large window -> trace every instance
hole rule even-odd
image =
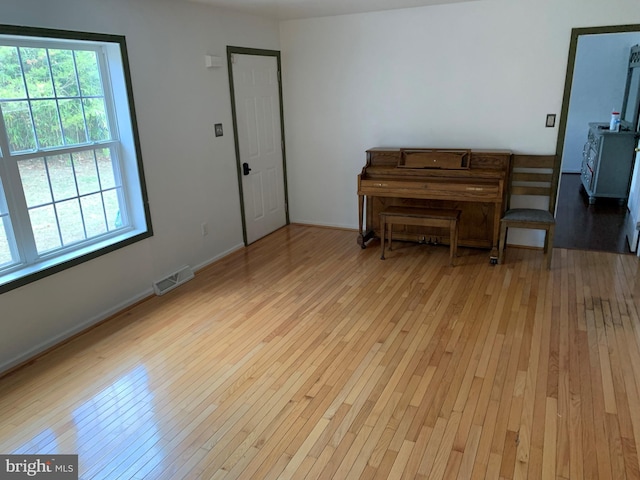
[[[150,235],[151,231],[133,106],[124,37],[0,26],[0,292],[42,277]]]

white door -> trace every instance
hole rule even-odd
[[[625,227],[627,239],[632,252],[638,251],[638,255],[640,256],[640,249],[638,249],[638,227],[640,220],[640,141],[638,141],[635,160],[628,199],[627,205],[629,212],[626,218],[626,222]]]
[[[239,155],[241,164],[242,192],[244,211],[244,220],[247,243],[251,243],[285,225],[287,220],[285,201],[285,188],[280,111],[279,80],[277,56],[248,55],[234,53],[232,59],[232,67]]]

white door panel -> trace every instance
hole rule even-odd
[[[248,175],[242,175],[244,218],[248,244],[270,233],[286,224],[283,155],[281,143],[281,123],[277,57],[271,56],[233,54],[233,79],[236,109],[240,162],[248,164],[251,170]]]
[[[246,160],[254,160],[259,154],[259,145],[257,125],[258,122],[257,117],[258,117],[257,113],[256,100],[252,98],[244,100],[244,124],[246,140],[247,143],[244,150]]]
[[[247,220],[258,221],[264,218],[265,213],[264,202],[264,192],[262,179],[263,175],[261,171],[256,173],[251,174],[245,183],[249,185],[250,194],[249,199],[253,201],[252,209],[249,210],[253,217]]]
[[[640,152],[637,152],[635,159],[635,164],[633,170],[627,205],[629,212],[626,218],[625,229],[628,242],[632,252],[638,251],[638,255],[640,256],[640,249],[638,249],[638,224],[640,221]],[[636,146],[640,149],[640,140]]]

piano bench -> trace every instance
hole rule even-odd
[[[450,263],[452,266],[457,252],[458,232],[458,222],[460,215],[460,210],[450,209],[436,209],[417,207],[391,206],[380,212],[380,226],[382,235],[381,242],[381,259],[385,259],[385,241],[388,233],[389,250],[391,250],[392,238],[392,228],[394,224],[431,227],[449,227],[450,231]]]

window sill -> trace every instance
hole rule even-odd
[[[53,258],[46,259],[34,264],[22,267],[0,276],[0,294],[12,290],[80,264],[116,250],[151,236],[152,232],[148,230],[137,230],[133,229],[113,237],[104,240]]]

